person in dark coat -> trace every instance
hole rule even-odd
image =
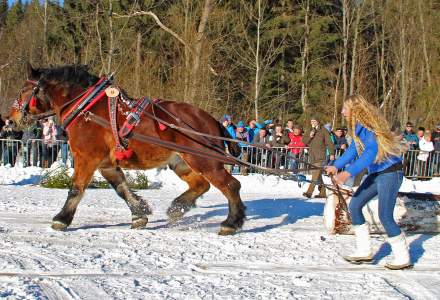
[[[3,125],[1,132],[0,137],[7,140],[2,142],[3,162],[4,165],[10,164],[11,166],[15,165],[18,152],[20,148],[20,143],[16,140],[20,140],[22,133],[16,129],[13,120],[6,119],[4,127]]]
[[[327,149],[330,155],[329,157],[332,162],[335,158],[334,154],[335,150],[334,144],[331,140],[329,132],[321,126],[319,120],[315,117],[311,117],[311,127],[308,133],[304,135],[302,140],[309,148],[309,153],[310,163],[316,166],[324,166],[327,162]],[[311,198],[317,182],[319,183],[319,195],[315,196],[318,198],[326,198],[326,191],[324,186],[322,185],[323,181],[322,177],[323,171],[322,169],[318,169],[314,170],[311,170],[312,176],[312,182],[309,186],[307,191],[303,195],[308,198]]]
[[[414,127],[412,123],[407,121],[405,129],[403,133],[403,138],[407,143],[409,146],[409,150],[414,150],[418,149],[419,138],[417,136],[413,129]]]
[[[348,143],[347,140],[344,135],[344,131],[343,128],[337,128],[335,132],[334,131],[335,139],[335,148],[336,152],[341,156],[348,147]]]

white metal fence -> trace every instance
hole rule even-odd
[[[274,151],[252,147],[243,147],[241,158],[255,165],[264,167],[280,169],[288,169],[293,171],[298,170],[302,173],[309,174],[307,164],[294,160],[299,159],[303,161],[309,162],[308,147],[300,148],[273,148]],[[406,177],[415,178],[431,178],[436,176],[440,176],[440,152],[438,151],[429,153],[426,161],[422,161],[421,151],[417,150],[410,150],[404,154],[404,171]],[[251,167],[241,167],[236,164],[231,171],[235,174],[264,173],[264,171]],[[336,151],[335,157],[337,158],[344,152],[340,150],[341,151]]]
[[[0,165],[4,166],[7,165],[15,166],[16,165],[24,167],[32,166],[36,166],[45,168],[49,168],[54,162],[58,161],[70,166],[73,166],[73,159],[70,153],[68,144],[66,141],[58,140],[54,142],[48,143],[40,139],[30,139],[25,142],[20,140],[4,139],[0,139]]]
[[[56,160],[73,167],[73,159],[70,152],[68,142],[59,140],[53,143],[46,143],[40,139],[30,139],[24,143],[20,140],[0,139],[0,165],[17,165],[25,167],[30,166],[36,166],[46,168],[50,167]],[[242,148],[242,153],[240,158],[255,165],[270,168],[280,169],[299,170],[303,173],[308,173],[307,164],[297,161],[296,159],[309,162],[308,147],[294,148],[287,148],[281,147],[273,148],[275,151],[248,146]],[[427,155],[419,155],[424,153],[418,150],[410,150],[404,154],[404,171],[406,177],[415,178],[431,178],[440,175],[440,151],[427,153]],[[249,167],[240,167],[236,165],[231,169],[234,174],[265,173],[257,168]],[[336,158],[342,154],[341,150],[336,152]]]

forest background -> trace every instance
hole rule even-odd
[[[0,0],[0,112],[5,116],[25,79],[26,62],[31,62],[34,67],[60,66],[66,64],[87,64],[93,73],[100,75],[116,71],[116,83],[122,87],[133,97],[147,96],[189,102],[208,111],[217,117],[226,113],[232,115],[235,121],[253,118],[260,120],[268,118],[284,120],[291,118],[302,123],[313,114],[336,126],[341,124],[340,110],[343,101],[349,94],[360,93],[381,109],[393,126],[401,126],[408,120],[430,128],[439,123],[440,71],[440,0],[186,0],[177,1],[159,0],[82,0],[9,2]]]

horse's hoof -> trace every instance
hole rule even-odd
[[[53,221],[51,227],[54,230],[59,231],[63,231],[67,229],[68,225],[59,221]]]
[[[167,211],[167,214],[169,218],[169,223],[174,224],[183,218],[184,215],[189,209],[181,205],[173,205],[175,206],[171,206]]]
[[[131,230],[132,229],[141,229],[145,228],[148,222],[148,218],[137,218],[139,219],[132,220]]]
[[[218,234],[222,236],[231,235],[235,234],[237,230],[237,229],[230,227],[222,226],[221,225],[220,230]]]

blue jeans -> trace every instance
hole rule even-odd
[[[401,231],[394,219],[393,214],[398,192],[403,180],[403,171],[396,171],[394,172],[379,174],[375,173],[371,174],[363,181],[350,202],[349,207],[353,225],[361,225],[365,223],[365,219],[362,213],[362,208],[373,198],[377,195],[378,197],[379,211],[379,218],[388,236],[392,237],[400,235]]]
[[[67,163],[68,155],[68,149],[69,147],[67,143],[65,142],[64,141],[61,145],[61,155],[62,161],[65,165]]]

